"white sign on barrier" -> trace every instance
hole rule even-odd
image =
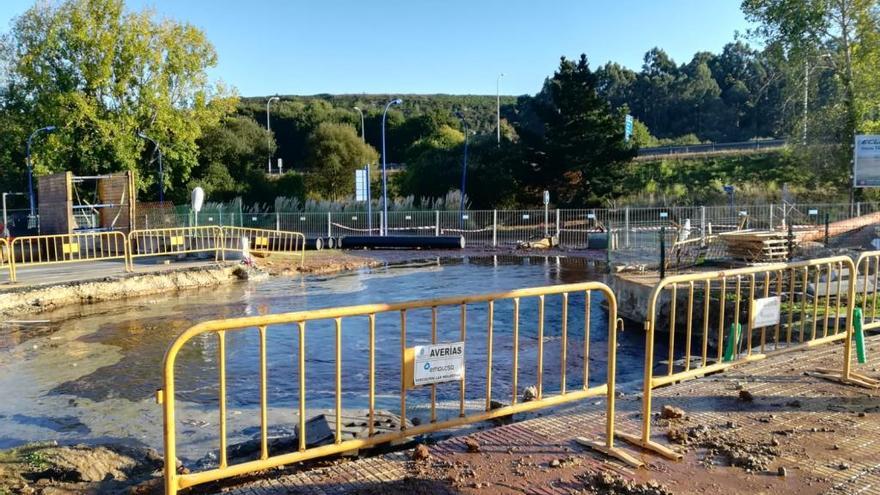
[[[752,317],[751,328],[759,328],[763,327],[774,326],[780,323],[781,303],[781,299],[778,295],[771,297],[761,298],[752,300]]]
[[[660,212],[660,218],[667,218],[668,216],[668,212]]]
[[[464,342],[456,342],[414,347],[414,365],[413,382],[415,386],[461,380],[464,374]]]

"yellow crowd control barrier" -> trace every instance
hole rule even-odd
[[[132,230],[128,235],[128,240],[130,247],[131,258],[203,253],[214,253],[215,260],[219,260],[223,254],[223,233],[220,227],[214,226],[195,226],[191,227],[185,227],[139,230]]]
[[[654,388],[720,371],[739,364],[762,359],[772,354],[845,339],[844,356],[841,370],[815,370],[815,375],[872,388],[877,386],[876,380],[851,371],[851,352],[856,273],[854,261],[846,255],[800,262],[780,263],[730,270],[677,275],[661,279],[650,295],[645,324],[646,348],[641,435],[618,433],[618,437],[672,459],[681,458],[679,453],[651,440],[652,392]],[[655,359],[655,343],[661,319],[667,320],[668,340],[662,362]],[[710,354],[709,341],[714,338],[717,352]]]
[[[865,321],[863,328],[867,330],[880,328],[880,319],[878,319],[878,283],[880,283],[880,251],[862,252],[856,260],[856,269],[858,276],[855,283],[856,297],[857,305],[861,306],[863,317]]]
[[[163,404],[166,494],[172,495],[181,489],[229,477],[344,452],[466,424],[493,419],[601,395],[606,395],[607,407],[605,439],[601,442],[579,441],[635,466],[643,463],[614,447],[614,429],[617,311],[616,297],[607,286],[598,282],[522,289],[499,293],[386,304],[374,304],[204,322],[188,329],[175,340],[166,353],[164,364],[164,388],[157,392],[157,400]],[[175,468],[177,441],[175,406],[176,362],[186,343],[196,339],[204,350],[208,335],[216,337],[216,356],[207,358],[218,364],[218,468],[179,475]],[[258,331],[259,380],[260,459],[229,464],[227,438],[227,332],[245,330]],[[298,397],[298,411],[282,412],[298,423],[298,446],[291,452],[269,454],[267,335],[273,330],[290,339],[290,352],[297,351],[298,384],[292,377],[280,379],[292,385]],[[462,368],[445,384],[418,382],[425,387],[417,396],[424,397],[430,390],[430,420],[412,426],[407,420],[407,395],[415,392],[415,348],[407,347],[418,342],[424,345],[438,344],[438,324],[460,342],[440,345],[460,346],[466,358],[461,362],[479,363],[476,373]],[[327,356],[335,366],[335,429],[332,443],[319,446],[307,446],[306,400],[309,393],[305,378],[327,359],[312,360],[306,346],[307,323],[312,338],[325,342],[327,338],[335,339],[335,356]],[[380,322],[378,331],[399,334],[399,369],[384,367],[380,368],[399,375],[399,385],[383,386],[379,397],[399,394],[400,425],[382,433],[375,429],[377,386],[376,352],[377,315],[390,322],[390,328]],[[591,294],[602,294],[607,304],[607,381],[590,387],[590,351]],[[370,380],[363,391],[349,384],[343,392],[343,369],[353,374],[351,360],[343,367],[342,338],[343,322],[353,325],[358,321],[368,343],[363,372]],[[368,429],[362,437],[342,439],[343,394],[349,398],[365,392],[368,402]],[[499,362],[493,363],[493,335],[503,334],[502,344],[510,353],[509,375],[512,393],[510,405],[493,404],[492,384]],[[551,320],[554,326],[546,328],[561,340],[560,355],[553,355],[558,381],[551,391],[544,387],[545,370],[545,302],[548,298],[562,316]],[[535,378],[536,397],[530,401],[518,400],[520,359],[536,359]],[[526,356],[520,353],[520,304],[537,305],[537,321],[524,322],[522,326],[538,333]],[[444,386],[458,388],[457,418],[437,419],[437,390]],[[480,406],[466,408],[465,372],[480,375],[485,365],[485,395],[478,398]],[[583,377],[566,377],[566,370],[572,364],[566,351],[571,341],[582,359]],[[584,306],[577,309],[584,318],[583,329],[568,331],[570,297]],[[478,337],[468,327],[468,310],[476,308],[487,323]],[[380,335],[380,354],[394,360],[398,339],[392,338],[394,349],[388,350],[389,339]],[[497,306],[512,309],[503,328],[496,328]],[[476,347],[486,346],[467,358],[464,341]],[[244,336],[235,336],[236,343],[249,342]],[[450,318],[442,318],[444,310],[455,314]],[[320,333],[322,324],[333,334]],[[407,340],[408,316],[410,322],[410,336]],[[567,383],[581,384],[569,389]]]
[[[112,260],[123,260],[126,272],[130,270],[128,243],[124,234],[116,231],[17,237],[11,241],[10,279],[16,281],[17,272],[20,268],[65,263]]]
[[[300,258],[300,267],[304,265],[305,249],[305,235],[298,232],[242,227],[227,226],[223,227],[224,249],[229,250],[241,250],[240,239],[245,238],[249,240],[249,251],[258,254],[279,253],[298,253]]]
[[[9,275],[9,280],[14,282],[13,276],[12,263],[14,262],[10,246],[6,238],[0,237],[0,270],[4,269],[8,271]]]

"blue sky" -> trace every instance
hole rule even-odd
[[[338,0],[293,1],[289,0],[125,0],[130,9],[152,8],[161,16],[187,21],[205,30],[218,51],[219,61],[211,76],[235,87],[241,95],[340,93],[429,93],[494,94],[497,75],[503,71],[502,94],[534,94],[557,66],[560,56],[576,57],[585,52],[594,67],[612,60],[637,70],[646,51],[655,46],[663,48],[679,63],[688,61],[696,50],[716,51],[749,27],[739,8],[740,0],[558,0],[541,2],[534,0],[402,0],[398,1]],[[27,9],[34,0],[1,0],[0,5],[0,26],[6,32],[13,17]]]

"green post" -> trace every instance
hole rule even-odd
[[[863,316],[861,308],[855,308],[853,315],[854,337],[856,346],[858,363],[861,364],[866,364],[866,352],[863,329]]]
[[[730,329],[723,359],[724,362],[730,362],[734,360],[740,337],[741,329],[741,325],[737,323],[731,323]]]

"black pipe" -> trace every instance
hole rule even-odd
[[[344,249],[360,249],[364,248],[373,249],[463,249],[465,246],[465,240],[463,236],[345,236],[339,240],[339,248]]]
[[[308,250],[322,250],[324,246],[324,242],[322,238],[307,238],[305,242],[305,248]]]

